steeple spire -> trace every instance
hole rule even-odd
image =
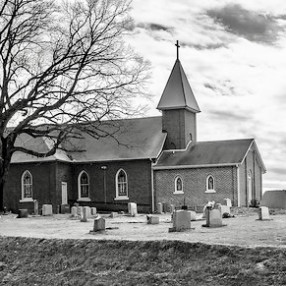
[[[162,130],[167,133],[166,143],[165,141],[164,149],[185,149],[189,143],[194,144],[197,142],[197,136],[196,113],[200,113],[200,109],[179,59],[179,47],[180,49],[179,41],[176,41],[177,58],[157,107],[162,113]]]
[[[175,45],[177,48],[177,60],[179,60],[179,47],[180,49],[179,41],[177,40]]]

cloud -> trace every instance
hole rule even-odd
[[[279,34],[282,30],[282,28],[276,20],[276,17],[272,16],[269,14],[261,14],[254,11],[250,11],[245,9],[241,6],[237,4],[229,4],[221,8],[207,10],[207,15],[212,18],[217,22],[224,26],[227,31],[245,38],[251,41],[269,44],[271,44],[279,38]]]
[[[151,31],[155,32],[158,31],[162,31],[171,33],[173,30],[173,28],[160,24],[156,23],[142,23],[142,22],[137,24],[137,27],[145,29]]]
[[[229,122],[229,120],[233,121],[234,120],[241,122],[242,121],[247,121],[249,120],[249,116],[244,115],[240,114],[236,114],[232,111],[221,111],[215,110],[217,111],[209,111],[209,114],[216,117],[221,119],[222,121],[227,122],[225,121]]]

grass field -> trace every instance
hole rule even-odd
[[[286,285],[286,248],[244,248],[232,246],[207,245],[199,243],[190,243],[178,241],[153,241],[143,242],[80,240],[49,240],[45,239],[0,237],[0,285],[118,285],[236,285]]]

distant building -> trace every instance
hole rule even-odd
[[[55,155],[44,158],[39,158],[22,153],[14,153],[4,196],[4,202],[7,209],[15,211],[20,208],[32,208],[34,199],[39,202],[39,207],[44,204],[53,204],[54,213],[61,204],[77,204],[94,206],[102,210],[127,210],[127,202],[136,202],[139,211],[150,212],[156,211],[157,202],[174,204],[179,207],[185,203],[189,206],[201,206],[210,201],[222,202],[226,198],[231,198],[233,206],[246,206],[262,199],[262,175],[266,170],[254,139],[247,139],[201,142],[197,141],[197,130],[196,115],[200,110],[180,61],[177,59],[157,107],[162,113],[162,117],[152,117],[117,120],[112,126],[105,123],[100,128],[112,134],[118,127],[119,131],[112,136],[96,139],[86,133],[82,133],[83,139],[74,139],[64,144],[70,151],[58,150]],[[46,138],[33,139],[27,135],[23,136],[18,139],[18,144],[32,147],[38,151],[48,150],[49,142]]]

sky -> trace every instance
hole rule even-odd
[[[223,0],[143,0],[133,0],[131,15],[134,21],[126,37],[126,42],[138,53],[151,63],[151,76],[146,86],[148,97],[144,97],[144,104],[149,108],[145,115],[152,116],[161,115],[156,108],[176,59],[176,39],[180,42],[180,60],[201,110],[197,115],[198,141],[206,141],[251,138],[255,138],[257,144],[267,170],[263,178],[263,189],[286,189],[286,25],[286,0],[255,0],[250,1],[242,0],[233,1]]]

